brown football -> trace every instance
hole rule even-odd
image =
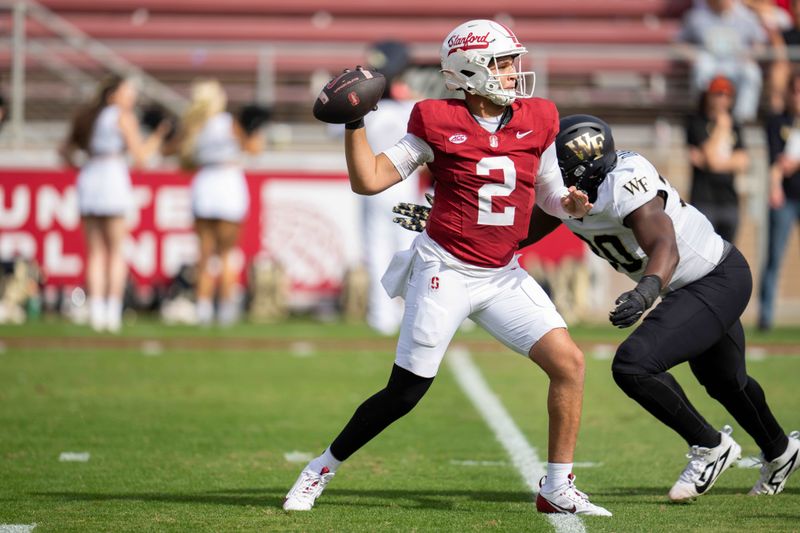
[[[355,121],[361,118],[374,109],[383,95],[386,81],[382,74],[359,67],[353,70],[347,70],[326,84],[315,101],[313,111],[315,118],[326,123],[341,124]]]

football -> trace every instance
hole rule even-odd
[[[314,103],[313,112],[315,118],[326,123],[341,124],[355,121],[361,118],[374,109],[383,95],[386,81],[382,74],[358,66],[353,70],[346,70],[338,76],[325,85]]]

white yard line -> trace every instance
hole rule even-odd
[[[28,533],[32,532],[35,527],[36,529],[36,523],[32,524],[0,524],[0,533]]]
[[[163,355],[164,351],[164,347],[162,343],[158,340],[144,340],[141,345],[141,352],[143,356],[150,357],[157,357]]]
[[[68,452],[61,452],[59,456],[59,462],[88,462],[90,458],[90,452]]]
[[[310,452],[306,452],[300,451],[294,450],[296,451],[284,452],[284,458],[287,462],[294,463],[308,463],[314,458],[314,454]]]
[[[547,473],[537,453],[536,449],[531,446],[524,435],[504,407],[496,395],[492,392],[478,368],[473,362],[468,351],[462,347],[455,346],[449,350],[447,361],[460,387],[483,418],[507,453],[518,473],[534,495],[538,494],[538,481]],[[585,533],[584,523],[575,515],[559,514],[547,514],[546,516],[557,533]]]

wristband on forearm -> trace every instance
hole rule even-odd
[[[646,309],[652,305],[661,293],[662,285],[662,280],[658,275],[651,274],[642,277],[634,289],[644,298],[646,305]]]
[[[361,118],[355,121],[351,122],[345,124],[345,129],[350,130],[354,130],[359,129],[365,127],[364,117]]]

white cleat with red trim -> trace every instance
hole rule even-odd
[[[312,509],[316,500],[321,494],[329,481],[335,475],[326,466],[319,472],[309,469],[308,465],[301,473],[297,480],[286,496],[283,505],[283,509],[287,511],[308,511]]]
[[[575,475],[570,473],[568,477],[568,482],[555,490],[551,492],[544,492],[540,490],[536,499],[536,503],[537,511],[541,513],[548,513],[571,514],[590,516],[612,516],[612,513],[605,509],[590,502],[588,495],[578,490],[574,485]],[[540,480],[540,489],[544,484],[546,476]]]

